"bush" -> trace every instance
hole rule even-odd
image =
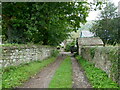
[[[53,50],[51,55],[54,57],[58,56],[59,52],[58,50]]]
[[[67,44],[65,48],[65,51],[67,52],[71,51],[70,50],[71,45],[69,44]]]
[[[75,41],[72,42],[67,44],[65,48],[65,51],[68,52],[71,50],[71,46],[75,46]]]

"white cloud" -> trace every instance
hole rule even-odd
[[[100,12],[101,11],[92,11],[89,13],[89,17],[87,17],[87,21],[94,20],[96,20]],[[115,4],[115,6],[118,6],[118,3],[120,0],[109,0]]]
[[[89,17],[87,17],[87,21],[94,20],[96,20],[98,16],[99,12],[100,11],[92,11],[89,13]]]
[[[118,3],[120,0],[110,0],[116,5],[114,6],[118,6]]]

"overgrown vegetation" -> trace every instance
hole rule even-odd
[[[52,52],[51,56],[55,57],[58,56],[59,52],[58,50],[52,50]]]
[[[76,45],[75,40],[73,40],[73,41],[67,44],[65,48],[65,51],[68,52],[71,50],[71,47]]]
[[[93,59],[94,57],[96,48],[94,47],[95,48],[90,48],[90,53]]]
[[[110,47],[108,48],[109,54],[109,59],[112,63],[111,70],[111,77],[115,77],[114,78],[119,84],[119,78],[118,80],[119,76],[119,51],[117,47],[112,48]]]
[[[113,81],[109,78],[108,77],[108,76],[105,72],[100,69],[95,67],[94,64],[91,63],[86,60],[85,60],[79,56],[76,56],[77,59],[80,64],[85,71],[85,73],[91,84],[92,84],[93,88],[118,88],[118,84]]]
[[[70,57],[67,57],[61,64],[60,66],[55,73],[55,74],[52,79],[50,83],[49,88],[72,88],[72,69]]]
[[[29,63],[17,66],[18,67],[14,66],[8,67],[3,69],[2,72],[2,88],[14,88],[18,86],[23,85],[21,84],[30,78],[30,77],[36,74],[38,73],[36,72],[38,72],[46,66],[51,63],[55,61],[55,57],[51,57],[51,58],[41,61],[36,61]]]

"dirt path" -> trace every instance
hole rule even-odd
[[[20,88],[48,88],[50,82],[56,70],[59,66],[61,62],[65,59],[66,55],[68,55],[72,56],[72,54],[64,52],[62,52],[57,58],[55,62],[51,64],[46,67],[35,76],[33,77],[24,84],[23,86],[19,87]],[[73,88],[92,88],[87,79],[85,75],[84,74],[84,73],[77,61],[74,57],[71,57],[73,70]]]
[[[73,88],[92,88],[87,79],[86,76],[85,76],[83,71],[77,61],[74,57],[71,57],[73,70]]]
[[[61,62],[62,62],[65,57],[65,55],[61,55],[57,57],[57,60],[53,63],[44,68],[41,72],[40,70],[40,74],[39,72],[35,77],[32,78],[28,81],[21,87],[19,88],[48,88],[50,81],[52,78],[52,77],[54,74],[56,70],[59,66]]]

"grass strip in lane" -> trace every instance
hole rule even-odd
[[[85,73],[91,84],[92,84],[93,88],[118,88],[118,84],[113,81],[109,78],[108,79],[108,75],[102,70],[94,66],[95,65],[89,62],[90,61],[85,60],[79,56],[77,56],[76,59],[77,59],[79,63],[85,71]]]
[[[60,66],[56,71],[49,85],[49,88],[72,88],[72,63],[70,57],[68,57],[65,59],[64,60],[60,65]]]
[[[12,88],[16,87],[20,85],[27,80],[32,76],[38,73],[38,72],[49,64],[55,61],[55,57],[52,57],[45,60],[41,61],[36,61],[21,65],[20,65],[16,67],[17,66],[8,67],[4,69],[3,69],[2,73],[3,71],[2,78],[2,88]]]

